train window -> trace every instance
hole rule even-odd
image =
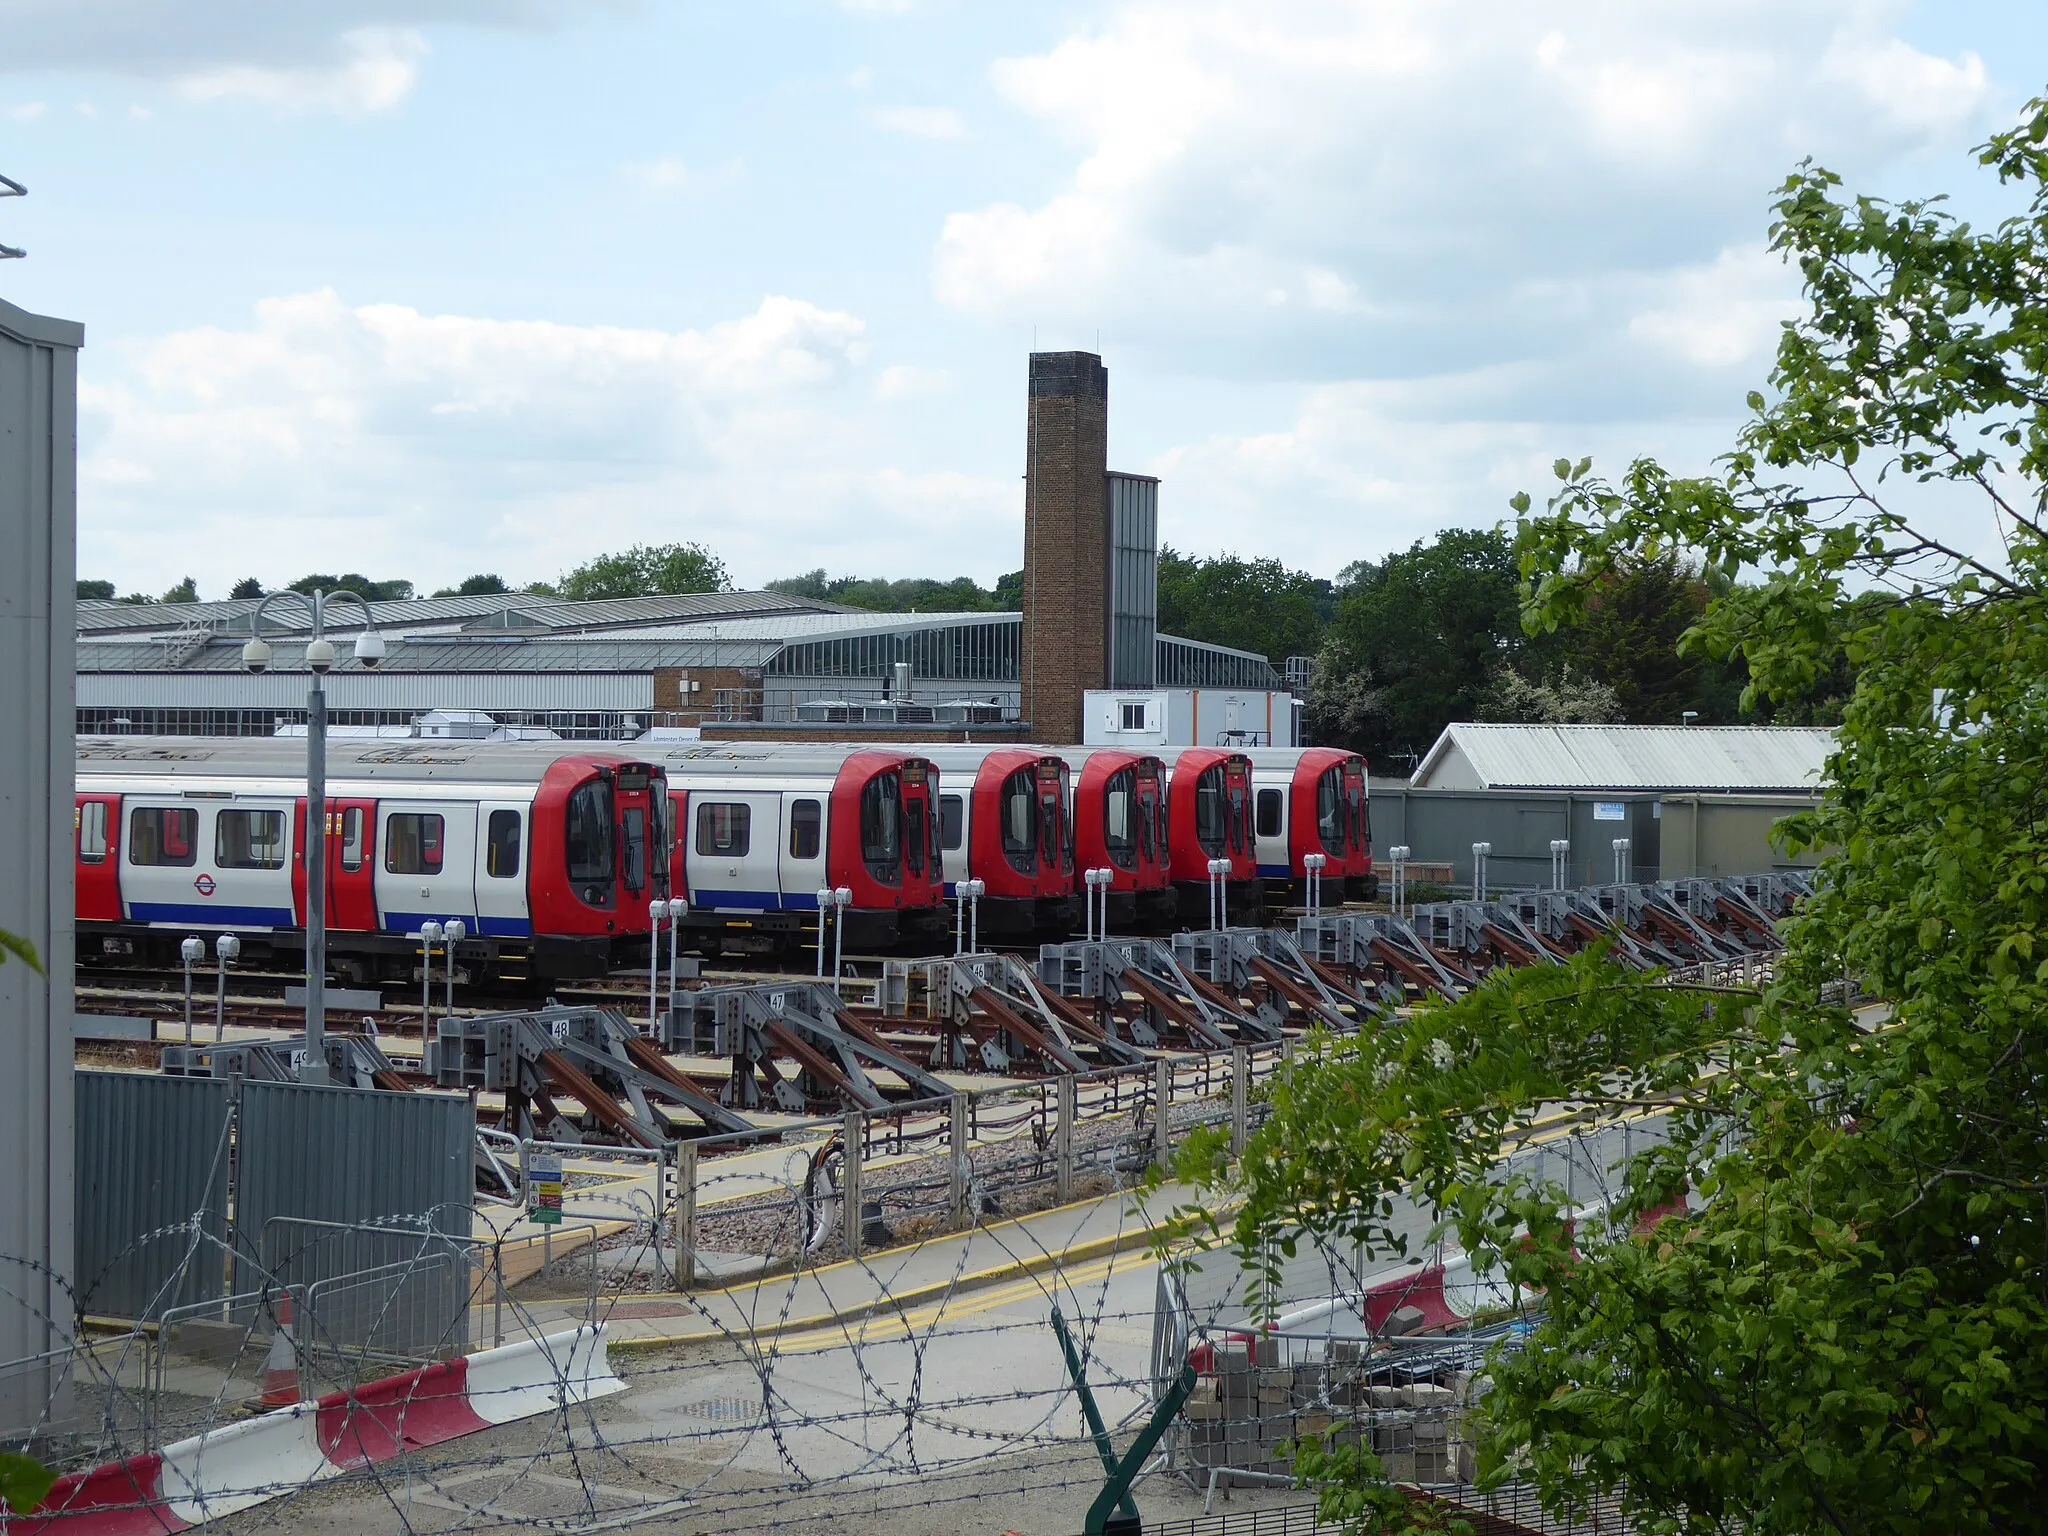
[[[900,883],[901,837],[901,789],[899,777],[894,771],[875,775],[862,790],[860,806],[860,834],[863,859],[873,877],[884,883]]]
[[[197,810],[192,808],[136,807],[131,811],[129,840],[131,865],[192,867],[196,860]]]
[[[751,840],[751,807],[743,803],[721,802],[703,802],[698,805],[696,818],[695,851],[700,856],[744,857],[749,851]]]
[[[101,863],[107,858],[108,805],[103,801],[94,800],[82,803],[75,818],[77,827],[77,856],[81,863]]]
[[[340,847],[340,866],[343,871],[352,873],[361,870],[365,861],[365,836],[366,816],[362,807],[350,807],[341,812],[339,819]]]
[[[942,848],[947,851],[955,851],[962,847],[964,835],[964,797],[957,795],[943,795],[940,801],[940,814],[939,818]]]
[[[1322,849],[1329,855],[1343,855],[1346,844],[1346,811],[1343,798],[1341,768],[1331,768],[1318,777],[1316,798],[1317,830]]]
[[[568,877],[573,885],[584,888],[584,900],[607,901],[614,874],[613,800],[610,782],[602,778],[590,778],[570,793],[565,807],[564,852]]]
[[[430,813],[392,813],[386,821],[384,866],[387,872],[399,874],[437,874],[442,870],[445,826],[442,815]]]
[[[1243,853],[1246,848],[1246,836],[1249,820],[1244,787],[1232,784],[1228,792],[1230,812],[1228,824],[1232,853]]]
[[[930,862],[935,878],[943,878],[943,864],[940,840],[940,817],[936,812],[927,817],[927,841]]]
[[[1283,829],[1283,793],[1277,789],[1265,789],[1258,791],[1256,799],[1257,836],[1271,838],[1280,836]]]
[[[1194,828],[1198,844],[1204,853],[1212,857],[1221,856],[1225,851],[1228,835],[1225,819],[1223,772],[1219,765],[1203,771],[1198,777],[1195,785]]]
[[[515,878],[521,869],[521,814],[515,809],[498,809],[491,812],[487,823],[486,846],[486,872],[489,877],[503,879]]]
[[[1030,769],[1020,769],[1005,780],[1001,792],[1000,824],[1002,849],[1010,864],[1026,873],[1030,873],[1036,850],[1036,821],[1034,813],[1035,782]]]
[[[1063,815],[1060,801],[1055,793],[1041,797],[1041,842],[1045,866],[1049,869],[1056,869],[1060,867],[1063,844]]]
[[[628,892],[637,892],[646,888],[648,879],[648,851],[649,813],[641,807],[628,807],[622,817],[623,882]]]
[[[789,851],[791,858],[809,860],[818,858],[821,845],[822,809],[820,800],[805,798],[792,802],[790,810],[790,830]]]
[[[1127,767],[1110,776],[1105,785],[1103,834],[1106,853],[1114,864],[1127,869],[1134,866],[1138,842],[1135,825],[1135,772]]]
[[[1169,824],[1169,804],[1170,790],[1162,790],[1157,805],[1157,838],[1158,856],[1161,863],[1167,863],[1170,857]]]
[[[904,805],[904,843],[908,868],[914,874],[921,875],[924,871],[927,845],[925,806],[921,800],[912,800]]]
[[[284,815],[282,811],[236,809],[219,811],[216,816],[214,866],[224,869],[281,869],[284,864]]]

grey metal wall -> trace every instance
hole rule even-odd
[[[1114,688],[1152,688],[1156,672],[1157,590],[1157,479],[1112,472],[1107,476],[1110,507],[1110,624],[1107,686]]]
[[[76,1282],[79,1308],[86,1313],[123,1318],[157,1318],[165,1308],[224,1296],[233,1085],[226,1080],[83,1070],[76,1075],[77,1165]],[[181,1224],[194,1224],[194,1231],[165,1231]]]
[[[1630,879],[1643,881],[1699,875],[1761,872],[1794,866],[1770,846],[1767,832],[1776,819],[1815,803],[1805,796],[1692,796],[1675,799],[1653,794],[1411,789],[1401,780],[1372,780],[1370,787],[1375,860],[1384,868],[1387,848],[1406,843],[1417,862],[1450,863],[1455,884],[1470,885],[1473,842],[1491,842],[1488,882],[1491,887],[1537,887],[1549,882],[1549,840],[1566,837],[1572,843],[1568,884],[1598,884],[1614,878],[1613,839],[1629,837]],[[1622,806],[1621,820],[1600,819],[1600,811]],[[1695,816],[1705,837],[1695,841]]]
[[[77,323],[36,316],[0,300],[0,927],[31,942],[47,969],[43,977],[18,962],[0,964],[0,1279],[0,1361],[24,1359],[54,1348],[69,1329],[73,1199],[72,1050],[73,887],[71,858],[76,448],[76,356],[84,331]],[[40,1411],[46,1384],[32,1372],[8,1372],[0,1386],[0,1427]]]

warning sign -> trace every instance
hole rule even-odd
[[[558,1154],[535,1153],[529,1159],[529,1187],[528,1218],[539,1225],[554,1225],[561,1223],[563,1212],[563,1175],[561,1159]]]

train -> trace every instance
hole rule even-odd
[[[915,755],[875,751],[725,764],[675,775],[651,756],[578,743],[330,742],[326,829],[329,953],[335,974],[360,984],[408,977],[417,961],[421,923],[463,920],[456,970],[473,981],[520,983],[602,975],[647,959],[650,901],[685,897],[690,948],[771,947],[816,913],[819,888],[848,890],[852,902],[837,915],[849,946],[873,948],[941,937],[948,926],[937,853],[937,771]],[[112,737],[79,739],[74,826],[80,959],[174,965],[184,935],[232,932],[241,939],[244,964],[302,964],[306,889],[304,743],[280,739]]]
[[[786,952],[817,931],[819,890],[847,890],[842,942],[855,950],[942,944],[961,881],[980,880],[983,936],[1000,941],[1063,937],[1081,926],[1085,870],[1109,869],[1108,921],[1123,929],[1206,923],[1219,860],[1228,921],[1258,923],[1269,899],[1299,899],[1307,854],[1323,853],[1328,894],[1370,895],[1373,871],[1364,759],[1335,749],[1109,748],[947,744],[444,742],[336,738],[330,744],[327,821],[329,951],[338,976],[366,984],[411,975],[423,921],[463,920],[457,972],[475,981],[547,983],[646,963],[651,900],[681,899],[678,942],[695,953]],[[243,939],[245,963],[297,964],[303,956],[305,807],[302,739],[80,737],[75,828],[79,956],[88,961],[174,964],[184,934],[231,931]]]

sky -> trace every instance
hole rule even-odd
[[[1020,563],[1027,353],[1099,350],[1110,370],[1111,467],[1161,475],[1162,538],[1192,554],[1270,555],[1323,576],[1457,526],[1490,526],[1563,455],[1615,468],[1641,452],[1696,470],[1727,446],[1798,288],[1765,248],[1771,190],[1807,156],[1883,196],[1948,192],[1973,219],[2010,211],[1968,152],[2048,85],[2048,8],[2012,0],[1552,0],[1048,0],[1029,6],[945,0],[181,0],[0,0],[0,169],[30,193],[0,202],[0,241],[29,255],[0,265],[0,299],[86,324],[80,367],[80,573],[153,594],[192,574],[203,597],[323,570],[412,579],[423,592],[489,571],[518,586],[634,543],[702,542],[747,586],[795,573],[993,578]]]

